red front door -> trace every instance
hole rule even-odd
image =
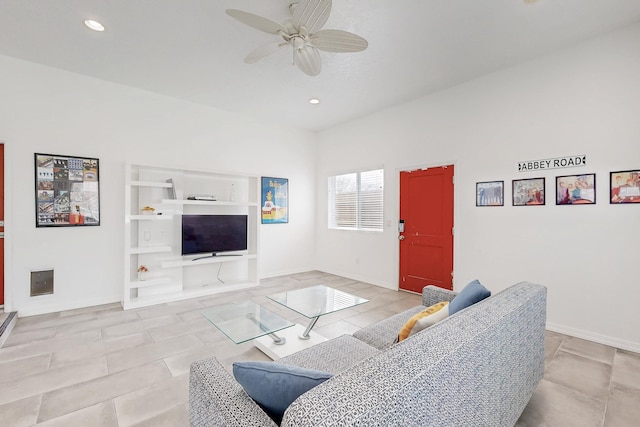
[[[0,305],[4,305],[4,145],[0,143],[0,222],[0,270]]]
[[[404,231],[399,233],[400,242],[400,288],[406,290],[420,293],[425,285],[434,285],[452,290],[453,254],[453,187],[454,166],[451,165],[400,173],[400,218],[404,223]]]

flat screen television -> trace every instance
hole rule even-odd
[[[209,254],[208,256],[224,255],[225,252],[241,251],[247,249],[247,215],[182,215],[182,247],[181,252],[183,256],[201,254]]]

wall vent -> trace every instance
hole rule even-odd
[[[54,269],[49,270],[35,271],[31,271],[31,277],[30,296],[32,297],[42,295],[53,294],[54,284]]]

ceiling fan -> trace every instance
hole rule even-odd
[[[264,32],[281,36],[283,41],[277,41],[261,46],[250,52],[244,61],[251,64],[284,47],[291,46],[293,50],[293,63],[306,74],[312,76],[319,75],[321,68],[321,59],[319,50],[323,51],[343,53],[348,52],[358,52],[367,48],[368,42],[363,38],[357,35],[346,31],[330,29],[321,29],[330,15],[332,0],[291,0],[289,6],[292,17],[281,24],[275,22],[263,17],[236,9],[227,9],[226,14],[247,25]]]

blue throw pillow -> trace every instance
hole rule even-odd
[[[331,373],[272,362],[234,362],[233,367],[234,377],[247,393],[275,422],[279,424],[288,406],[302,394],[332,377]]]
[[[476,279],[465,286],[461,291],[449,304],[449,316],[490,296],[491,292],[488,290]]]

